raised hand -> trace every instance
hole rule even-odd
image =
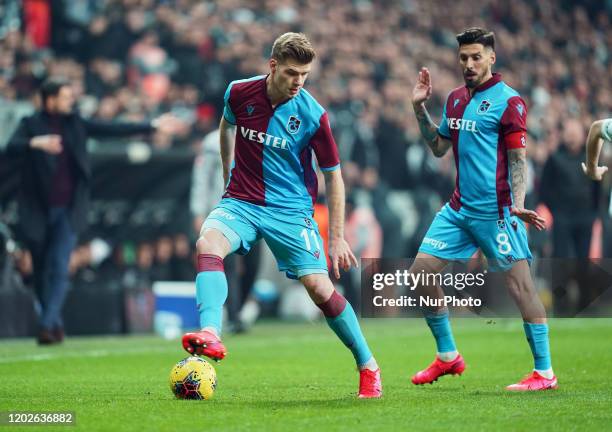
[[[423,67],[419,72],[418,79],[413,90],[412,101],[413,104],[416,105],[420,104],[428,100],[432,93],[432,87],[430,74],[427,68]]]

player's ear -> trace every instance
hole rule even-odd
[[[495,64],[496,60],[496,56],[495,51],[491,49],[490,52],[491,64]]]
[[[271,73],[275,73],[278,65],[278,61],[276,59],[272,58],[269,61],[269,65]]]

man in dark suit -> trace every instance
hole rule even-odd
[[[171,133],[175,121],[173,117],[164,115],[148,123],[103,123],[85,119],[73,110],[75,99],[70,82],[61,78],[50,78],[41,85],[42,109],[29,117],[23,118],[7,145],[7,154],[19,157],[23,165],[21,171],[22,181],[18,196],[19,224],[27,246],[32,255],[35,289],[41,308],[38,344],[49,344],[63,341],[64,334],[61,313],[69,281],[68,266],[71,252],[76,243],[78,233],[86,227],[91,169],[86,147],[87,136],[108,137],[150,133],[159,128]]]
[[[573,316],[586,308],[594,298],[591,292],[592,283],[589,279],[589,254],[594,221],[597,217],[600,191],[599,184],[584,176],[579,165],[584,157],[584,145],[585,137],[583,125],[578,119],[566,119],[563,125],[562,142],[557,151],[551,154],[543,169],[540,184],[540,199],[551,211],[553,218],[552,235],[553,259],[565,259],[556,268],[553,274],[554,309],[557,316]],[[579,297],[577,303],[573,300],[568,288],[572,280],[578,283]]]

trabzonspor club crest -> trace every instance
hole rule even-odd
[[[286,126],[287,131],[291,134],[296,134],[298,131],[301,123],[301,119],[300,121],[297,116],[294,115],[290,116],[290,117]]]
[[[489,101],[485,100],[483,100],[479,106],[477,110],[477,113],[480,114],[485,114],[489,109],[491,105],[491,104]]]

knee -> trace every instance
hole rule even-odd
[[[301,278],[301,281],[311,298],[316,304],[320,304],[328,300],[331,296],[334,290],[333,284],[332,284],[327,275],[321,275],[318,274],[314,275],[308,275]]]
[[[408,272],[415,277],[416,288],[422,287],[433,286],[437,284],[430,282],[436,279],[429,275],[434,275],[440,272],[440,269],[435,265],[427,260],[423,259],[424,260],[415,260],[409,269]]]
[[[416,274],[418,273],[427,274],[436,274],[443,270],[446,265],[446,262],[437,258],[428,255],[424,255],[419,253],[413,262],[408,272]]]
[[[200,236],[196,242],[196,249],[198,254],[206,254],[215,255],[224,258],[232,251],[231,245],[225,235],[219,231],[214,229],[205,229],[200,235]]]
[[[431,266],[424,262],[417,262],[415,261],[409,269],[408,272],[411,274],[426,274],[434,272],[434,270]]]
[[[219,246],[209,239],[202,235],[198,239],[196,242],[196,249],[199,254],[210,254],[219,256],[223,256],[223,252]]]
[[[202,236],[200,236],[196,242],[196,249],[199,255],[200,254],[209,253],[210,247],[210,243],[207,239]]]

